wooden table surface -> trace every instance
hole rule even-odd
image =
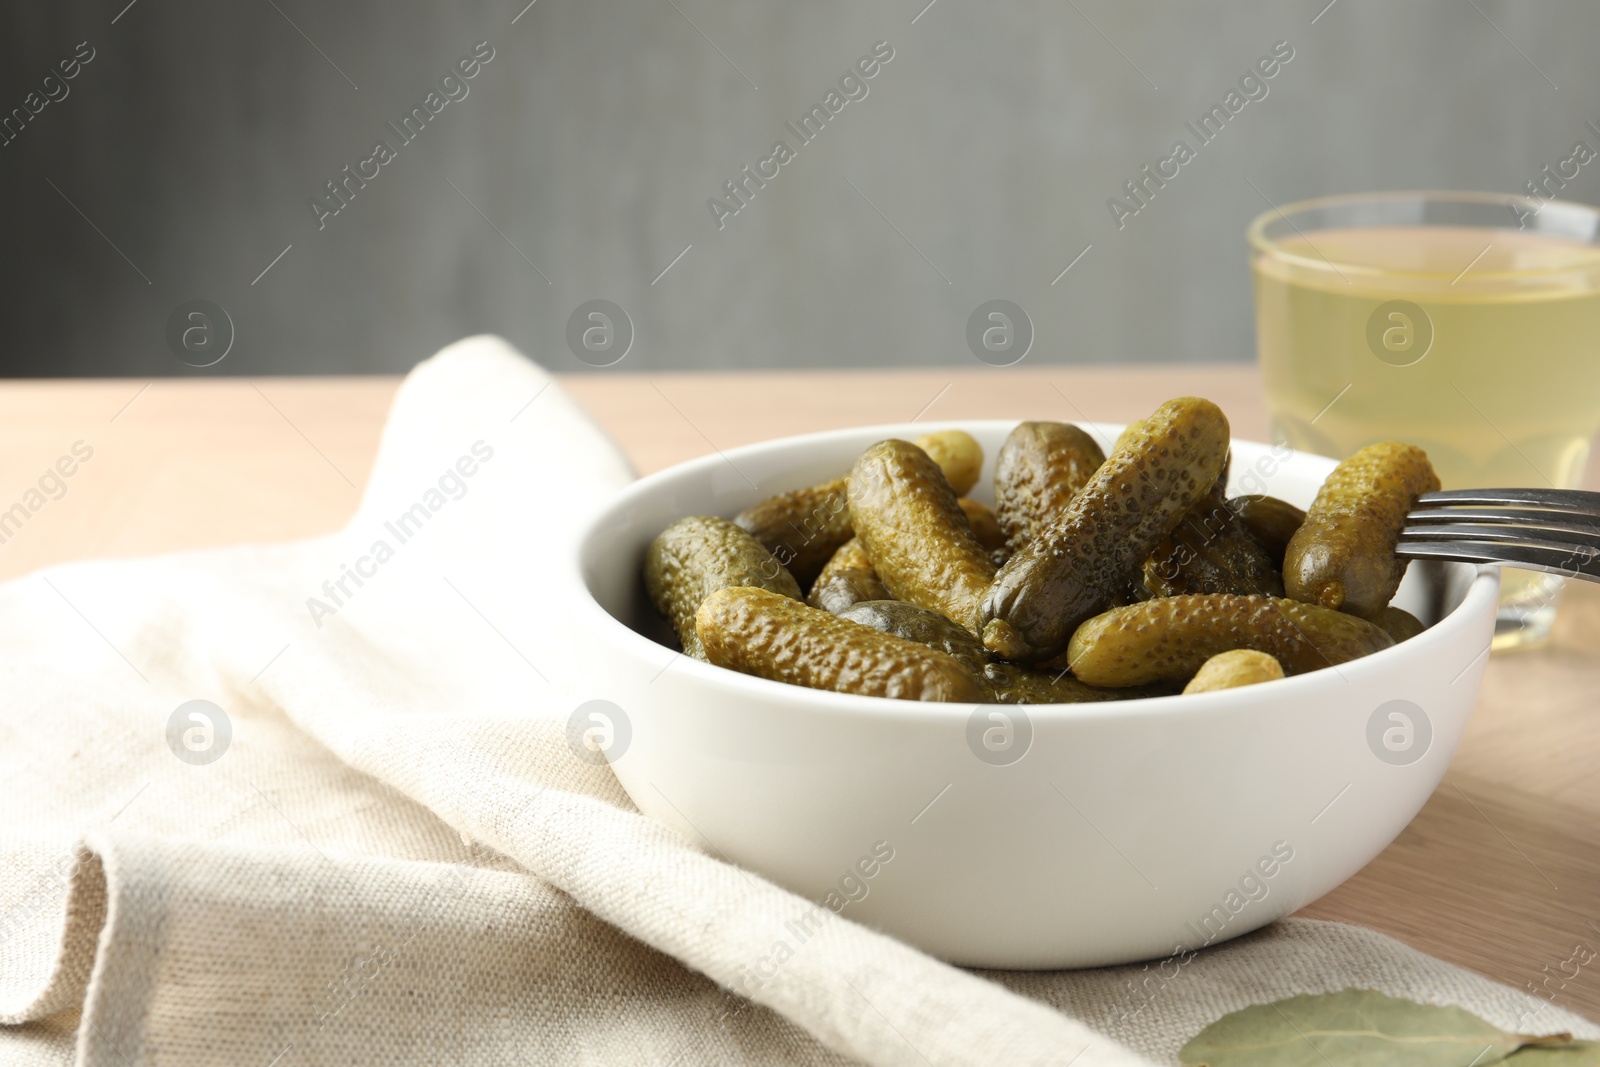
[[[1492,657],[1480,703],[1447,778],[1411,826],[1367,869],[1300,914],[1366,925],[1521,989],[1539,985],[1554,1003],[1600,1020],[1600,957],[1600,943],[1600,587],[1580,583],[1568,592],[1555,635],[1545,648]],[[78,442],[94,450],[65,486],[0,547],[0,579],[70,559],[127,557],[204,546],[294,538],[332,531],[354,513],[398,379],[310,379],[15,382],[0,385],[0,511],[15,501]],[[1268,436],[1254,368],[1174,366],[1136,369],[1049,368],[943,371],[635,375],[612,373],[565,379],[563,384],[615,436],[642,474],[711,451],[783,435],[876,422],[994,417],[1122,421],[1142,416],[1167,397],[1193,393],[1217,400],[1242,438]]]

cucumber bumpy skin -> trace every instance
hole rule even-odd
[[[1103,450],[1087,432],[1074,425],[1056,422],[1022,422],[1011,431],[996,457],[995,484],[996,516],[1012,553],[1021,549],[1054,520],[1106,459]]]
[[[929,608],[977,634],[979,602],[995,576],[995,568],[983,546],[978,542],[953,490],[940,468],[918,446],[893,438],[873,445],[858,459],[849,477],[849,500],[854,527],[879,576],[893,598]]]
[[[1405,517],[1421,494],[1438,490],[1441,483],[1424,450],[1392,440],[1369,446],[1340,462],[1321,487],[1305,519],[1288,544],[1284,564],[1285,587],[1290,598],[1368,618],[1376,617],[1389,603],[1403,578],[1407,562],[1395,554]]]
[[[1215,404],[1201,398],[1173,399],[1124,434],[1118,446],[1051,525],[1009,559],[983,597],[979,615],[980,635],[987,649],[1003,658],[1026,662],[1044,660],[1064,649],[1077,626],[1103,609],[1195,503],[1205,495],[1225,468],[1229,446],[1229,422]]]
[[[935,612],[905,602],[889,600],[858,603],[841,613],[841,617],[908,640],[920,643],[952,656],[973,672],[986,689],[988,702],[1004,704],[1082,703],[1127,698],[1128,692],[1090,687],[1062,670],[1053,671],[1039,670],[993,660],[973,634]]]
[[[732,521],[748,532],[787,567],[802,586],[809,586],[840,547],[854,536],[849,509],[845,477],[774,496],[738,513]]]
[[[772,553],[742,529],[725,519],[696,515],[676,521],[654,539],[646,552],[644,575],[646,589],[656,609],[671,622],[685,654],[695,659],[707,659],[695,629],[695,613],[705,598],[718,589],[730,586],[756,586],[798,601],[801,595],[797,582]]]
[[[759,588],[726,588],[715,592],[701,604],[695,622],[710,663],[765,678],[816,689],[905,700],[981,703],[986,697],[972,671],[953,657],[922,644],[902,639]]]
[[[855,535],[848,504],[847,479],[843,477],[771,497],[737,514],[732,521],[749,532],[785,565],[804,589],[811,587],[832,556]],[[917,444],[929,453],[959,495],[969,491],[978,478],[984,457],[979,443],[963,430],[946,430],[918,437]]]
[[[1274,656],[1287,674],[1298,674],[1349,661],[1394,645],[1390,635],[1373,623],[1334,610],[1281,598],[1219,594],[1199,594],[1156,599],[1112,610],[1087,621],[1074,632],[1067,654],[1073,673],[1091,685],[1115,687],[1187,681],[1213,656],[1237,648],[1253,649]]]
[[[926,645],[953,657],[979,675],[992,660],[977,638],[967,630],[937,612],[906,602],[889,599],[859,602],[839,614],[842,618],[903,639]]]
[[[1246,494],[1229,499],[1228,504],[1246,530],[1266,552],[1276,567],[1281,571],[1288,543],[1305,520],[1305,511],[1278,498],[1262,494]]]
[[[1227,593],[1284,596],[1284,587],[1278,568],[1264,548],[1250,535],[1235,512],[1230,507],[1220,478],[1209,493],[1186,514],[1171,534],[1155,548],[1143,566],[1144,585],[1158,597],[1197,593]]]
[[[824,567],[807,594],[806,603],[813,607],[839,615],[853,605],[865,601],[888,600],[890,596],[858,538],[852,537],[834,555]]]

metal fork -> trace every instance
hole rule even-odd
[[[1422,495],[1408,517],[1397,552],[1402,557],[1504,565],[1600,582],[1600,493],[1571,490],[1503,488],[1440,491]]]

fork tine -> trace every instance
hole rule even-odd
[[[1532,528],[1515,525],[1493,525],[1462,523],[1448,523],[1437,525],[1407,526],[1400,534],[1402,542],[1449,541],[1480,541],[1509,543],[1560,544],[1583,546],[1600,553],[1600,530],[1578,524],[1565,524],[1561,527],[1545,526]]]
[[[1578,513],[1526,508],[1464,507],[1439,507],[1412,511],[1406,517],[1408,523],[1420,526],[1431,526],[1440,524],[1477,523],[1503,524],[1516,528],[1533,528],[1593,533],[1600,529],[1600,520],[1588,520]]]
[[[1570,515],[1581,515],[1600,520],[1600,493],[1574,490],[1511,488],[1448,490],[1423,494],[1417,501],[1418,509],[1457,506],[1505,506],[1546,509]]]
[[[1446,490],[1422,495],[1408,517],[1396,553],[1403,558],[1449,560],[1485,564],[1501,564],[1600,582],[1600,494],[1573,490],[1516,488]]]
[[[1397,547],[1397,554],[1404,558],[1433,559],[1484,564],[1503,564],[1523,569],[1541,571],[1600,583],[1600,550],[1587,546],[1564,545],[1547,542],[1512,544],[1487,541],[1404,541]]]

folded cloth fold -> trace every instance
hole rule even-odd
[[[633,477],[625,458],[549,376],[495,338],[471,338],[418,365],[399,392],[360,510],[342,532],[315,541],[56,567],[0,586],[0,643],[7,651],[0,697],[0,835],[0,1062],[53,1064],[630,1063],[1134,1064],[1172,1061],[1185,1039],[1222,1013],[1261,999],[1355,984],[1468,1008],[1503,1026],[1600,1034],[1580,1018],[1363,930],[1293,920],[1200,955],[1157,983],[1140,967],[1069,973],[976,973],[957,970],[851,921],[830,922],[748,1000],[729,989],[807,902],[641,816],[611,774],[568,748],[566,718],[587,697],[550,575],[567,564],[577,519]]]

